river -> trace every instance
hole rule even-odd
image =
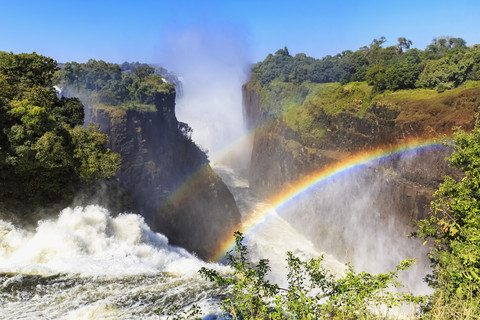
[[[5,221],[0,221],[0,319],[165,319],[168,309],[186,310],[194,304],[200,306],[204,317],[212,317],[219,311],[218,302],[223,294],[222,289],[215,284],[201,278],[198,271],[201,267],[213,268],[226,275],[230,272],[229,268],[220,264],[204,262],[182,249],[170,246],[166,237],[152,231],[139,215],[128,213],[113,217],[104,207],[91,205],[86,207],[66,208],[55,219],[39,222],[35,231],[28,231],[17,227]],[[252,259],[263,257],[270,258],[273,271],[271,278],[278,282],[283,282],[282,273],[286,251],[291,250],[302,256],[316,256],[320,254],[309,241],[299,234],[281,217],[272,215],[266,225],[247,237],[247,242],[252,252]],[[249,190],[247,180],[235,170],[223,165],[217,165],[213,167],[228,185],[236,200],[244,219],[250,213],[263,208],[266,204],[259,201]],[[327,258],[331,266],[340,270],[343,266],[331,258]]]

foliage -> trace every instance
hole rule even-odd
[[[374,94],[387,90],[394,91],[403,89],[424,88],[429,88],[441,91],[457,87],[468,80],[480,80],[480,46],[467,47],[463,38],[447,37],[434,38],[432,42],[424,51],[416,49],[410,49],[412,41],[400,36],[396,45],[384,47],[387,40],[384,36],[372,41],[370,45],[364,46],[356,51],[347,50],[333,56],[328,55],[321,59],[315,59],[302,53],[291,56],[287,48],[279,50],[273,55],[268,55],[265,60],[256,64],[252,71],[252,82],[268,88],[275,82],[286,82],[298,85],[305,82],[314,83],[323,83],[338,82],[343,83],[367,81],[372,87]]]
[[[270,54],[263,62],[259,62],[253,69],[252,78],[254,82],[258,81],[262,86],[267,85],[276,80],[286,82],[301,83],[307,81],[314,83],[340,82],[345,83],[351,81],[357,81],[362,80],[365,72],[368,61],[365,53],[361,51],[354,52],[350,51],[345,51],[334,56],[328,56],[319,60],[309,57],[304,54],[298,54],[293,57],[289,54],[288,49],[285,48],[277,51],[274,56]]]
[[[405,50],[411,49],[410,48],[412,44],[412,41],[407,39],[404,37],[399,37],[398,39],[398,43],[396,47],[397,53],[398,54],[402,53]]]
[[[453,59],[448,57],[445,57],[440,59],[428,61],[423,71],[420,75],[417,82],[417,87],[432,88],[436,89],[437,91],[441,92],[447,89],[451,89],[456,87],[463,82],[464,78],[464,73],[460,69],[458,64]]]
[[[438,59],[450,54],[453,53],[465,50],[467,48],[465,39],[447,36],[443,36],[438,38],[434,38],[431,43],[427,46],[426,50],[427,56],[431,59]]]
[[[0,82],[4,85],[0,93],[0,196],[6,201],[18,200],[25,204],[37,205],[70,199],[80,184],[88,184],[97,179],[113,177],[119,166],[119,156],[110,152],[105,146],[108,140],[107,136],[92,128],[83,129],[77,126],[83,123],[84,115],[83,104],[76,98],[58,98],[53,87],[53,76],[58,69],[55,60],[34,53],[22,54],[4,53],[0,52]]]
[[[380,92],[386,89],[387,86],[386,81],[386,70],[381,64],[377,64],[368,70],[365,77],[368,84],[373,86],[374,93],[375,92]]]
[[[174,94],[175,90],[174,85],[164,81],[161,75],[157,74],[154,68],[146,64],[134,63],[130,64],[126,62],[121,65],[113,64],[100,60],[99,61],[91,59],[86,63],[69,62],[64,65],[62,69],[56,75],[56,79],[59,85],[63,87],[64,93],[68,96],[81,95],[87,103],[94,105],[100,104],[108,106],[114,106],[128,108],[133,108],[146,105],[151,107],[146,109],[155,109],[157,95],[170,94]]]
[[[415,235],[431,243],[430,259],[434,268],[433,273],[428,279],[430,285],[436,289],[437,299],[440,295],[446,301],[466,298],[469,294],[478,299],[480,291],[480,127],[478,123],[470,135],[458,129],[454,142],[454,151],[450,158],[451,165],[463,171],[464,176],[459,182],[448,175],[435,194],[435,199],[432,203],[433,212],[430,218],[418,222],[418,230]]]
[[[459,63],[465,74],[465,80],[480,80],[480,45],[476,45],[466,51]]]
[[[288,288],[284,289],[275,284],[270,283],[266,278],[270,268],[266,259],[262,259],[254,266],[248,261],[248,248],[242,243],[244,239],[241,233],[235,232],[235,248],[227,254],[226,258],[229,265],[233,268],[234,276],[227,278],[222,276],[215,270],[204,268],[200,270],[201,276],[225,286],[229,286],[231,290],[231,298],[227,299],[220,304],[227,318],[236,319],[353,319],[369,317],[375,317],[383,306],[389,310],[405,303],[418,302],[424,301],[422,297],[414,297],[410,294],[394,292],[392,288],[401,288],[402,284],[398,280],[399,270],[406,270],[414,263],[413,259],[403,261],[394,271],[374,275],[364,272],[356,273],[349,264],[344,277],[337,278],[322,266],[323,256],[309,261],[303,261],[296,257],[291,252],[287,252],[288,274],[287,272]]]
[[[185,319],[192,320],[201,320],[200,313],[201,315],[201,309],[198,305],[194,304],[189,308],[185,310],[177,306],[172,303],[166,307],[158,309],[154,311],[157,314],[162,315],[166,315],[168,320],[181,320]]]
[[[269,86],[263,87],[260,93],[260,107],[262,111],[266,112],[268,116],[277,117],[301,105],[314,86],[310,83],[308,81],[298,85],[288,82],[282,82],[277,80],[272,82]]]
[[[77,127],[71,131],[72,139],[73,143],[75,146],[73,157],[76,163],[74,167],[76,174],[82,181],[89,182],[103,178],[110,178],[114,176],[120,165],[120,157],[118,154],[110,152],[106,145],[108,141],[108,136],[101,132],[97,126],[91,125],[86,128]]]
[[[387,90],[411,89],[415,88],[415,83],[419,75],[422,70],[421,55],[419,51],[420,50],[412,49],[393,59],[390,63],[390,65],[385,72],[385,85]]]
[[[31,53],[11,54],[13,53],[0,52],[0,72],[7,80],[10,85],[15,85],[21,83],[28,87],[40,86],[41,87],[47,87],[51,85],[53,77],[58,68],[56,62],[51,58],[36,54],[35,52]]]
[[[461,298],[455,296],[447,298],[444,292],[437,293],[435,299],[431,300],[425,309],[427,312],[422,314],[422,319],[451,319],[474,320],[480,319],[480,297],[472,295],[471,290],[465,297]]]

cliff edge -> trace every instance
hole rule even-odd
[[[450,137],[456,126],[468,131],[473,128],[480,103],[480,86],[465,86],[439,93],[435,91],[422,89],[404,90],[371,97],[371,88],[365,83],[352,83],[341,85],[337,83],[317,84],[307,84],[307,88],[303,93],[299,88],[305,85],[282,84],[272,85],[267,90],[258,83],[251,81],[243,86],[243,94],[245,113],[251,129],[255,131],[249,179],[251,188],[267,199],[271,196],[287,188],[296,181],[328,165],[345,159],[359,152],[414,139],[440,139]],[[366,170],[365,182],[366,186],[373,181],[382,181],[382,191],[376,196],[375,203],[387,212],[398,212],[407,222],[414,218],[423,218],[427,213],[432,196],[445,174],[458,175],[448,165],[445,159],[452,151],[445,147],[429,152],[419,152],[406,159],[400,155],[390,158],[378,167]]]
[[[239,222],[240,216],[233,197],[227,187],[211,168],[205,153],[196,146],[189,136],[189,130],[186,124],[178,122],[175,116],[175,92],[171,93],[156,93],[155,100],[156,111],[148,110],[143,111],[102,106],[87,107],[86,120],[97,123],[110,138],[110,148],[122,156],[122,165],[113,188],[114,201],[109,200],[115,211],[120,212],[127,210],[141,214],[153,230],[165,234],[172,245],[180,246],[194,252],[207,260],[215,250],[218,240],[232,233]]]

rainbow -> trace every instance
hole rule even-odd
[[[376,161],[380,161],[392,156],[411,151],[429,150],[444,145],[444,141],[436,139],[422,139],[416,138],[397,143],[375,148],[370,150],[359,152],[349,156],[344,159],[331,164],[324,167],[295,182],[290,186],[269,200],[267,205],[263,209],[253,213],[242,223],[240,231],[246,235],[259,225],[271,214],[277,209],[307,193],[321,183],[329,180],[342,173],[346,173],[353,170],[364,167]],[[229,249],[233,248],[234,239],[232,235],[220,242],[218,249],[214,255],[214,260],[219,261]]]

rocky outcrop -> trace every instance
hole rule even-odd
[[[206,154],[197,147],[188,135],[188,126],[178,122],[175,116],[175,94],[159,94],[155,97],[156,111],[146,111],[130,110],[108,107],[89,107],[86,113],[86,122],[94,121],[110,138],[110,148],[121,155],[123,162],[115,183],[108,193],[114,199],[101,199],[104,204],[107,200],[116,212],[131,211],[141,214],[153,230],[164,234],[168,237],[171,244],[183,247],[198,254],[201,258],[209,258],[219,241],[232,233],[239,221],[240,216],[233,197],[226,186],[210,167]]]
[[[246,118],[251,128],[255,128],[255,132],[249,178],[251,187],[266,199],[285,189],[295,181],[321,168],[359,152],[383,146],[393,145],[403,140],[418,138],[426,139],[451,135],[454,127],[459,126],[468,131],[472,129],[474,124],[474,115],[480,104],[480,88],[472,88],[437,96],[433,99],[397,99],[394,104],[386,98],[377,100],[369,105],[362,117],[348,110],[335,113],[327,113],[321,108],[316,108],[312,114],[316,125],[323,133],[321,137],[314,139],[291,129],[282,118],[269,118],[266,111],[262,110],[259,90],[250,83],[243,86],[243,94]],[[382,186],[374,197],[375,206],[384,212],[397,212],[404,221],[410,221],[414,218],[423,218],[428,212],[428,206],[436,189],[446,174],[458,176],[445,159],[452,151],[445,147],[439,147],[432,150],[408,155],[391,157],[369,169],[362,179],[365,186],[378,181]]]

